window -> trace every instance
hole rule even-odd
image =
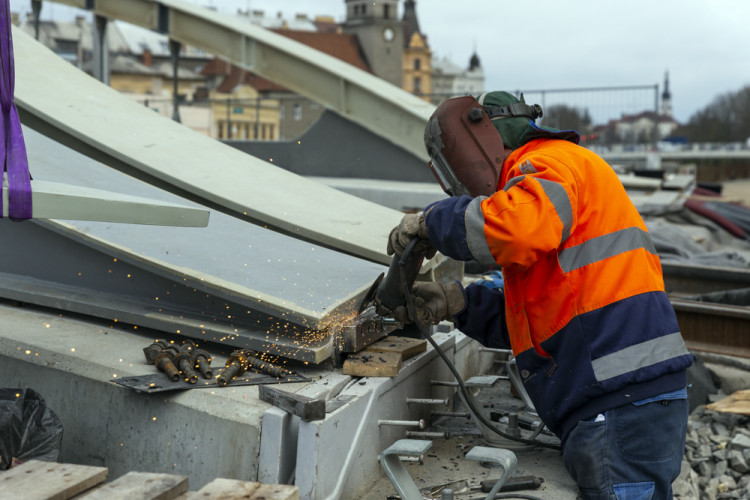
[[[420,77],[414,77],[413,82],[413,92],[420,92],[421,90],[421,81]]]
[[[294,120],[299,122],[302,118],[302,106],[299,104],[294,104]]]
[[[417,57],[414,61],[414,70],[420,70],[421,68],[421,60],[418,58]]]
[[[386,5],[388,4],[384,5],[384,17],[385,19],[389,19],[390,15],[389,9],[390,5]]]

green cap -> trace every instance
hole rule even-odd
[[[572,130],[561,131],[550,127],[540,127],[527,115],[509,117],[499,116],[491,119],[493,124],[500,134],[506,147],[510,149],[516,149],[522,145],[534,139],[540,138],[557,139],[567,140],[578,144],[580,137],[578,133]],[[520,99],[505,91],[495,91],[481,94],[476,100],[485,107],[491,106],[504,107],[517,103],[526,104],[522,94]]]

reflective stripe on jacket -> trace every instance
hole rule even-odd
[[[579,419],[591,416],[610,408],[686,386],[685,368],[693,361],[682,339],[672,306],[665,293],[660,261],[644,223],[612,168],[592,151],[563,140],[533,140],[513,152],[505,162],[498,191],[490,197],[449,198],[426,207],[425,216],[432,244],[449,257],[502,265],[505,284],[505,314],[510,342],[527,390],[544,422],[554,431],[563,436]],[[489,310],[485,300],[481,307],[470,304],[457,320],[457,327],[470,323],[475,330]]]

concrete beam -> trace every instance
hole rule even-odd
[[[156,368],[146,364],[142,349],[154,341],[153,333],[146,331],[140,334],[61,314],[0,303],[3,320],[0,329],[0,379],[7,388],[31,388],[43,397],[47,405],[60,419],[64,429],[60,458],[64,462],[109,467],[111,480],[137,469],[188,476],[191,488],[196,489],[218,477],[253,481],[257,476],[262,416],[268,405],[257,400],[257,387],[239,386],[221,390],[201,389],[163,393],[156,395],[143,394],[111,383],[110,379],[152,373]],[[223,367],[223,357],[211,363]]]
[[[225,59],[247,70],[258,74],[328,107],[380,136],[384,137],[420,158],[427,159],[423,141],[423,130],[434,109],[433,105],[373,75],[305,45],[237,18],[178,0],[95,0],[93,7],[94,14],[122,20],[149,29],[158,29],[173,39],[188,44]],[[81,7],[82,0],[52,0],[60,3]]]
[[[402,213],[349,195],[275,167],[154,113],[98,82],[46,49],[23,32],[13,28],[16,69],[15,101],[24,124],[106,165],[175,194],[247,221],[269,227],[286,234],[375,262],[389,264],[390,258],[385,252],[388,233],[401,219]]]
[[[203,209],[153,200],[145,198],[78,186],[38,180],[31,180],[32,200],[32,218],[37,219],[58,219],[96,221],[123,223],[193,227],[206,227],[209,219],[209,211]],[[8,187],[2,186],[3,211],[0,216],[7,216],[8,198]]]

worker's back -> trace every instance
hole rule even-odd
[[[613,170],[597,154],[567,141],[541,139],[530,142],[510,154],[501,181],[505,189],[482,202],[488,245],[502,267],[505,279],[506,318],[512,346],[526,386],[541,416],[553,430],[563,434],[583,417],[603,411],[614,401],[653,396],[684,385],[684,369],[692,362],[680,335],[675,315],[664,289],[660,263],[644,223]],[[674,372],[677,381],[662,376]]]

